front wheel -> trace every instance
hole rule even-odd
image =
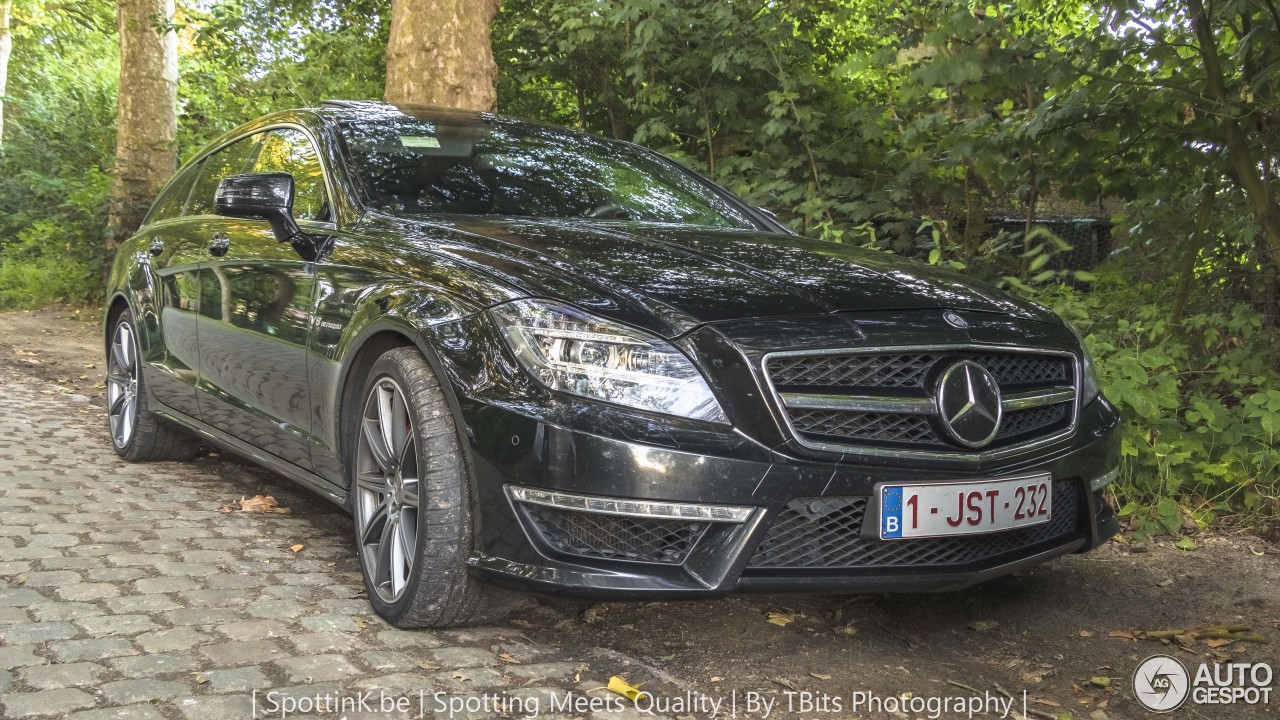
[[[165,460],[184,461],[192,459],[198,451],[198,441],[180,430],[163,422],[149,410],[139,342],[132,314],[126,309],[113,318],[106,358],[107,375],[106,379],[108,424],[114,448],[120,457],[132,462]]]
[[[346,426],[355,434],[355,456],[351,467],[352,509],[361,569],[370,601],[378,614],[397,627],[448,627],[496,620],[507,612],[511,594],[473,580],[466,564],[473,548],[470,483],[453,418],[434,373],[416,348],[389,350],[375,362],[363,385],[360,402]]]

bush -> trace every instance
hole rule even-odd
[[[0,257],[0,308],[34,308],[60,303],[84,304],[101,295],[99,279],[90,263],[73,257],[66,229],[54,221],[43,220],[18,233],[16,240],[4,244]]]
[[[1065,284],[1036,292],[1036,299],[1048,305],[1079,329],[1097,362],[1102,389],[1125,417],[1121,479],[1113,488],[1125,516],[1140,536],[1161,533],[1177,534],[1192,524],[1201,529],[1221,515],[1231,515],[1238,522],[1252,524],[1263,516],[1280,515],[1280,449],[1280,377],[1272,363],[1277,335],[1258,312],[1243,304],[1196,308],[1178,327],[1170,327],[1168,293],[1150,283],[1134,283],[1132,274],[1114,270],[1102,272],[1087,293]]]

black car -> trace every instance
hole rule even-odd
[[[1097,546],[1117,530],[1102,488],[1117,476],[1119,414],[1100,393],[1089,357],[1072,329],[1046,309],[962,277],[890,255],[806,239],[692,171],[636,145],[485,114],[345,102],[267,116],[226,134],[184,166],[157,199],[140,232],[119,250],[111,273],[105,324],[111,436],[126,460],[190,459],[201,439],[249,457],[349,509],[370,600],[379,614],[401,627],[474,623],[502,614],[515,589],[592,598],[642,599],[716,596],[735,591],[872,592],[953,589]]]

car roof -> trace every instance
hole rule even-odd
[[[317,107],[308,109],[330,120],[337,121],[375,120],[381,117],[406,116],[417,120],[446,122],[462,124],[499,124],[509,126],[546,129],[567,133],[581,134],[581,131],[502,115],[496,113],[465,110],[450,107],[386,102],[366,100],[325,100]]]

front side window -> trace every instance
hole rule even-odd
[[[328,220],[330,213],[323,169],[316,149],[306,134],[298,130],[285,128],[270,131],[266,136],[252,172],[257,173],[285,172],[293,176],[295,185],[293,211],[296,219],[323,221]]]
[[[456,214],[657,222],[728,228],[757,229],[756,224],[729,199],[669,161],[635,146],[562,130],[504,122],[426,121],[404,115],[343,123],[341,127],[348,154],[363,186],[365,203],[376,209],[399,215]]]
[[[251,170],[256,159],[261,142],[261,135],[257,134],[239,140],[207,157],[202,164],[190,198],[187,204],[186,216],[212,215],[213,200],[220,182],[227,177],[246,173]]]

